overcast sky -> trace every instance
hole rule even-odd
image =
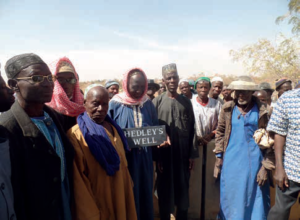
[[[133,67],[140,67],[145,71],[149,78],[161,78],[161,66],[173,62],[177,64],[180,78],[204,72],[209,75],[214,73],[229,74],[245,74],[244,70],[240,64],[232,62],[228,50],[239,48],[247,44],[255,43],[259,38],[267,38],[273,41],[280,32],[290,36],[290,28],[286,23],[275,25],[275,19],[279,16],[286,13],[288,1],[284,0],[209,0],[171,0],[167,1],[159,0],[132,1],[128,0],[53,0],[49,1],[37,0],[0,0],[0,61],[2,65],[2,73],[4,73],[3,67],[8,58],[21,53],[32,52],[40,55],[48,64],[62,56],[70,57],[82,81],[99,79],[120,78],[124,72]]]

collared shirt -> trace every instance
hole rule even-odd
[[[286,136],[286,140],[283,159],[285,171],[290,181],[291,180],[300,183],[300,121],[299,117],[300,113],[300,89],[296,89],[285,93],[281,96],[277,102],[272,114],[267,129],[269,131],[271,131],[280,135]]]

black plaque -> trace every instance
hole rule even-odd
[[[165,125],[161,125],[163,126],[153,126],[138,128],[129,128],[123,129],[123,130],[128,142],[129,148],[137,148],[142,147],[157,146],[163,143],[163,142],[167,140]]]

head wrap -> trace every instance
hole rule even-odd
[[[201,77],[199,78],[195,81],[194,89],[198,88],[197,87],[197,83],[200,81],[207,81],[209,84],[211,88],[211,85],[210,78],[206,77]]]
[[[117,81],[113,80],[108,80],[105,85],[106,90],[107,89],[113,85],[118,85],[119,87],[119,83]]]
[[[88,115],[86,111],[85,113],[79,115],[77,119],[78,125],[91,152],[94,157],[105,171],[106,171],[107,175],[112,176],[119,170],[120,164],[120,158],[115,148],[111,142],[103,126],[94,122]],[[120,137],[124,147],[125,151],[128,151],[128,146],[126,138],[122,129],[118,126],[116,122],[106,115],[105,121],[109,122],[113,127],[115,127]]]
[[[240,90],[257,91],[258,89],[258,87],[255,83],[251,77],[247,76],[241,76],[236,80],[231,82],[229,86],[228,85],[228,89],[235,90]]]
[[[171,63],[171,64],[166,65],[162,67],[162,75],[164,75],[169,73],[176,72],[177,74],[177,68],[175,63]]]
[[[104,88],[104,86],[100,84],[92,84],[88,86],[87,86],[84,92],[84,99],[86,99],[87,95],[88,92],[93,88],[99,86]]]
[[[181,79],[178,84],[179,85],[184,82],[190,83],[189,82],[189,80],[185,79]]]
[[[223,82],[223,79],[220,77],[213,77],[211,81],[211,83],[216,82]]]
[[[62,57],[64,58],[61,58],[57,61],[49,65],[51,69],[53,74],[56,76],[59,71],[62,67],[67,66],[63,64],[65,63],[69,63],[68,68],[72,68],[74,71],[74,76],[77,80],[74,90],[73,95],[72,101],[68,98],[64,90],[58,81],[56,80],[54,84],[54,91],[53,93],[51,102],[47,103],[48,107],[49,106],[61,114],[73,117],[77,117],[77,116],[85,111],[83,104],[84,99],[79,86],[78,75],[72,63],[67,57]]]
[[[124,92],[119,94],[116,94],[112,99],[112,101],[120,102],[120,103],[128,105],[137,105],[142,106],[148,99],[147,95],[146,95],[148,88],[147,77],[143,70],[139,68],[134,68],[128,71],[129,72],[124,73],[123,78],[122,87]],[[135,71],[141,72],[144,77],[145,81],[145,89],[144,93],[141,97],[140,99],[135,99],[131,97],[128,91],[128,87],[127,83],[129,79],[130,75],[130,73],[134,72]]]
[[[16,77],[20,71],[32,65],[37,64],[46,64],[38,55],[31,53],[25,53],[27,54],[23,54],[15,56],[9,59],[6,63],[5,68],[6,74],[8,79],[12,79]]]
[[[287,82],[290,82],[291,84],[291,80],[290,80],[285,77],[284,78],[278,79],[275,84],[276,90],[279,89],[280,86]]]
[[[189,80],[189,85],[194,87],[195,83],[195,81],[193,80]]]

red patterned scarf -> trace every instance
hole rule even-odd
[[[139,68],[132,68],[132,69],[125,73],[124,72],[122,86],[124,92],[115,95],[112,100],[115,101],[119,102],[123,104],[130,105],[137,105],[142,106],[148,99],[147,95],[146,95],[148,88],[147,77],[143,70]],[[144,77],[146,84],[144,93],[140,99],[134,99],[131,97],[130,96],[127,85],[129,78],[129,73],[134,72],[132,71],[136,70],[142,73]]]
[[[67,57],[62,57],[64,58],[60,58],[57,62],[53,62],[53,63],[49,65],[50,69],[52,72],[52,74],[56,76],[58,72],[61,62],[65,62],[69,63],[74,70],[74,75],[77,80],[74,90],[73,95],[72,101],[68,98],[64,90],[58,81],[55,81],[54,86],[54,90],[51,102],[47,103],[46,104],[58,112],[64,115],[72,116],[73,117],[77,117],[77,116],[85,111],[85,109],[83,105],[84,100],[83,96],[80,91],[79,85],[79,81],[77,73],[72,63]]]

